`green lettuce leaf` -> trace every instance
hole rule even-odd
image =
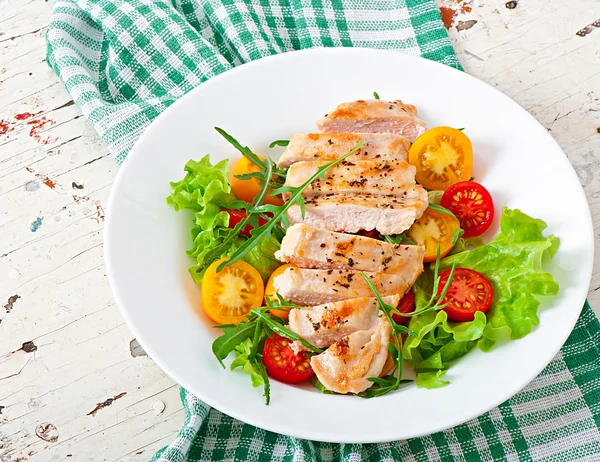
[[[252,349],[252,340],[249,338],[243,342],[236,346],[235,350],[238,355],[231,363],[230,368],[232,371],[238,368],[242,368],[243,372],[250,376],[253,388],[264,384],[264,380],[256,362],[249,359],[250,353]]]
[[[550,273],[545,272],[542,267],[543,259],[551,257],[558,250],[559,240],[554,234],[544,238],[543,233],[547,226],[544,221],[530,217],[517,209],[512,210],[504,207],[500,221],[500,232],[491,242],[475,249],[456,254],[441,261],[441,269],[448,268],[454,264],[458,267],[470,268],[484,275],[492,284],[494,291],[494,301],[487,315],[488,321],[478,345],[484,351],[490,351],[497,341],[504,338],[517,339],[524,337],[539,323],[537,313],[540,302],[535,296],[549,296],[558,294],[559,286]]]
[[[464,240],[465,247],[476,247],[471,250],[463,250],[442,260],[439,268],[446,269],[454,265],[458,268],[470,268],[484,275],[493,284],[494,298],[491,309],[485,314],[477,312],[473,321],[460,323],[448,322],[445,311],[431,312],[412,318],[408,327],[418,335],[407,338],[403,350],[403,356],[415,369],[417,376],[416,382],[419,387],[438,388],[449,383],[442,377],[453,362],[466,354],[477,345],[482,351],[490,351],[498,340],[506,338],[517,339],[524,337],[539,323],[537,312],[540,303],[535,296],[557,295],[559,289],[558,285],[551,275],[542,269],[542,261],[554,255],[559,245],[559,239],[552,235],[544,237],[542,233],[547,227],[545,222],[531,217],[516,209],[503,208],[500,224],[500,232],[489,244],[483,244],[479,239]],[[432,271],[428,267],[418,279],[413,287],[417,310],[426,305],[431,295],[433,283]]]
[[[206,155],[197,162],[192,160],[188,161],[184,168],[186,174],[183,180],[170,183],[173,192],[167,197],[167,203],[173,206],[176,211],[186,209],[194,212],[194,223],[192,230],[193,247],[186,253],[198,262],[188,269],[195,283],[200,284],[207,268],[212,262],[205,259],[206,254],[223,242],[229,230],[229,214],[222,209],[236,209],[243,208],[247,203],[237,200],[232,191],[228,180],[229,172],[228,160],[223,160],[214,165],[210,161],[210,156]],[[265,281],[274,269],[281,265],[274,257],[274,252],[279,249],[279,242],[274,236],[262,241],[242,259],[257,269]],[[240,236],[222,257],[230,255],[246,240]]]
[[[274,253],[280,249],[280,243],[273,234],[266,239],[259,241],[257,245],[250,250],[242,259],[255,268],[259,272],[265,284],[273,271],[283,263],[279,262],[274,256]],[[232,247],[228,255],[233,253],[244,241],[243,239],[239,239]]]
[[[482,313],[476,313],[474,321],[459,323],[449,322],[445,310],[435,312],[429,312],[411,319],[409,326],[417,335],[407,337],[403,351],[403,356],[414,368],[417,375],[416,385],[420,387],[436,388],[449,383],[441,379],[442,375],[451,365],[455,361],[465,355],[474,348],[478,340],[482,336],[486,323],[486,316]]]

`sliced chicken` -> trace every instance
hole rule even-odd
[[[278,167],[288,167],[296,162],[314,160],[332,161],[346,154],[354,148],[363,140],[366,144],[354,154],[347,159],[351,161],[374,159],[406,161],[410,142],[406,137],[390,133],[341,133],[329,134],[312,133],[308,134],[293,134],[289,144],[278,162]]]
[[[292,267],[286,269],[284,273],[274,278],[274,286],[276,290],[284,299],[303,306],[311,306],[353,298],[370,297],[374,294],[361,276],[359,271],[305,269]],[[401,275],[367,271],[363,272],[370,278],[381,296],[394,295],[398,294],[403,295],[414,281],[404,279]]]
[[[327,388],[335,392],[343,394],[350,393],[360,393],[374,384],[366,379],[372,377],[379,377],[388,357],[388,346],[391,336],[391,327],[387,318],[381,316],[377,327],[372,330],[362,330],[351,334],[339,340],[333,344],[324,352],[311,358],[311,366],[320,382]]]
[[[321,348],[325,348],[346,336],[361,330],[374,330],[380,323],[378,303],[375,297],[350,299],[301,309],[292,309],[289,314],[289,328],[314,346]],[[384,297],[384,301],[391,306],[397,306],[400,299],[399,295]]]
[[[355,270],[401,274],[406,280],[416,280],[423,270],[424,246],[397,245],[366,237],[333,232],[327,230],[314,228],[305,224],[297,224],[290,227],[282,241],[280,250],[275,253],[275,257],[280,261],[290,263],[302,268]]]
[[[354,102],[342,103],[331,112],[317,122],[317,127],[321,132],[330,133],[348,132],[367,133],[393,133],[405,136],[412,142],[427,129],[425,122],[419,118],[415,106],[405,104],[399,100],[392,101],[374,100],[359,100]]]
[[[337,194],[326,196],[316,196],[305,201],[305,215],[303,219],[299,204],[293,204],[286,213],[291,224],[304,223],[317,228],[354,233],[363,230],[369,231],[375,229],[384,235],[400,234],[409,228],[423,213],[428,205],[427,193],[419,184],[405,188],[400,194],[393,196],[384,195],[380,196],[360,194],[347,195]]]
[[[416,168],[404,161],[371,160],[350,161],[345,160],[326,171],[324,178],[319,178],[313,181],[303,192],[304,197],[336,193],[337,194],[352,194],[356,193],[371,194],[384,194],[393,195],[402,194],[406,186],[414,185]],[[319,167],[326,165],[327,161],[307,161],[293,164],[288,170],[285,185],[296,187],[300,186],[310,179],[317,171]]]

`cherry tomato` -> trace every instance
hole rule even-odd
[[[427,189],[436,190],[445,190],[454,183],[470,180],[472,172],[472,145],[470,139],[461,131],[454,128],[441,126],[429,130],[418,137],[409,150],[409,163],[416,167],[416,181]]]
[[[451,186],[446,190],[441,199],[441,205],[452,212],[459,219],[461,228],[464,230],[464,236],[468,238],[481,235],[490,227],[494,217],[494,206],[492,198],[490,194],[481,184],[471,181],[457,183]]]
[[[431,262],[436,260],[438,243],[440,247],[440,256],[443,257],[449,253],[452,248],[452,237],[455,231],[459,229],[459,224],[457,220],[449,214],[445,214],[429,208],[423,214],[405,234],[418,245],[425,245],[425,251],[424,262]]]
[[[401,313],[409,313],[413,311],[415,307],[415,296],[413,290],[409,288],[409,290],[400,300],[398,305],[396,309]],[[410,318],[405,316],[401,316],[397,314],[393,314],[393,319],[397,324],[404,325],[407,323]]]
[[[472,321],[477,311],[485,312],[490,308],[493,298],[493,290],[491,284],[484,276],[477,272],[466,268],[456,268],[449,288],[446,295],[441,303],[449,303],[444,309],[447,314],[449,319],[457,322]],[[448,279],[451,269],[441,272],[438,293],[440,295]]]
[[[241,200],[252,203],[261,190],[261,185],[257,178],[253,178],[244,181],[236,177],[236,175],[241,175],[250,173],[260,171],[259,167],[255,165],[245,157],[242,157],[233,168],[231,182],[231,187],[236,197]],[[270,196],[270,192],[265,196],[264,203],[276,205],[282,205],[283,201],[280,196]]]
[[[285,269],[296,267],[291,264],[285,264],[278,267],[270,276],[265,287],[265,299],[270,298],[276,300],[278,299],[275,294],[277,293],[274,284],[274,278],[284,273]],[[289,315],[289,311],[277,310],[269,310],[270,313],[281,318],[288,319]]]
[[[356,233],[358,235],[375,239],[381,240],[381,237],[379,232],[375,229],[369,231],[363,230],[362,230]]]
[[[245,209],[222,209],[229,214],[229,228],[233,228],[241,221],[247,216]],[[246,225],[240,232],[239,235],[246,237],[250,237],[250,231],[254,228],[250,225]],[[259,216],[258,221],[259,227],[267,223],[267,220]]]
[[[217,267],[226,259],[221,259],[211,264],[205,272],[202,282],[202,306],[207,315],[215,322],[221,324],[235,324],[246,319],[245,316],[250,313],[251,308],[260,307],[263,301],[264,289],[262,278],[256,269],[247,263],[241,260],[223,268],[220,272],[216,272]]]
[[[286,383],[299,383],[307,380],[315,374],[311,367],[309,357],[303,352],[295,353],[290,345],[291,341],[276,334],[271,338],[267,338],[265,342],[262,355],[265,366],[268,373],[271,377]]]

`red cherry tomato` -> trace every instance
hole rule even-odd
[[[493,298],[493,290],[491,284],[484,276],[477,272],[466,268],[456,268],[449,288],[442,302],[449,304],[444,308],[450,320],[458,322],[472,321],[477,311],[485,312],[490,308]],[[440,295],[448,279],[451,269],[441,272],[438,293]]]
[[[229,215],[229,228],[233,228],[241,221],[247,216],[245,209],[224,209]],[[246,237],[250,237],[250,231],[254,228],[250,225],[247,225],[244,229],[240,231],[239,235]],[[258,222],[260,227],[261,226],[267,223],[267,220],[259,216]]]
[[[457,183],[452,185],[446,190],[441,199],[441,205],[452,212],[458,218],[461,227],[464,231],[464,236],[468,238],[481,235],[490,227],[494,217],[494,206],[492,198],[490,194],[481,184],[471,181],[466,181]]]
[[[415,296],[413,290],[409,288],[409,290],[400,300],[397,309],[400,313],[409,313],[413,311],[415,307]],[[405,316],[401,316],[397,314],[393,314],[393,319],[397,324],[402,325],[406,324],[410,318]]]
[[[291,341],[274,333],[274,337],[266,339],[263,350],[263,360],[267,371],[270,376],[285,383],[299,383],[307,380],[315,374],[311,367],[309,357],[303,352],[296,354],[290,345]]]
[[[369,231],[363,230],[362,230],[356,233],[358,235],[375,239],[381,240],[381,237],[379,232],[375,229]]]

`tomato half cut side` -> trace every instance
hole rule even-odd
[[[307,354],[303,352],[297,353],[290,347],[291,341],[276,334],[271,338],[267,338],[263,348],[263,361],[268,374],[272,377],[286,383],[300,383],[306,381],[315,374],[310,365],[310,360]]]
[[[460,322],[473,321],[476,311],[487,312],[491,305],[493,298],[493,289],[490,283],[484,276],[477,272],[466,268],[456,268],[453,277],[446,295],[441,303],[447,303],[448,304],[444,309],[451,321]],[[451,270],[449,269],[444,271],[440,275],[440,281],[438,291],[439,296],[448,280]]]
[[[412,145],[409,151],[409,163],[416,167],[416,181],[424,187],[431,190],[445,190],[454,183],[468,180],[472,173],[472,145],[470,140],[462,131],[449,127],[440,126],[429,130],[419,136]]]
[[[202,307],[210,319],[219,324],[236,324],[241,321],[245,320],[251,309],[262,306],[264,291],[264,286],[262,278],[256,269],[249,264],[241,260],[225,267],[217,273],[218,266],[226,259],[222,259],[212,263],[207,269],[202,280]]]
[[[490,226],[494,217],[494,206],[492,197],[485,187],[478,183],[471,181],[457,183],[451,186],[446,190],[441,199],[441,205],[452,212],[459,220],[461,227],[464,231],[464,237],[474,237],[483,234]]]
[[[405,314],[414,311],[415,307],[415,296],[413,290],[409,288],[409,290],[400,300],[398,305],[396,309],[401,313]],[[392,318],[396,323],[400,325],[404,325],[408,322],[410,318],[406,316],[401,316],[397,314],[393,314]]]
[[[425,251],[424,262],[432,262],[436,260],[437,256],[437,250],[439,245],[441,259],[452,250],[452,238],[454,234],[459,228],[459,223],[452,215],[439,212],[428,207],[421,217],[417,219],[410,229],[405,233],[416,245],[425,245]]]

